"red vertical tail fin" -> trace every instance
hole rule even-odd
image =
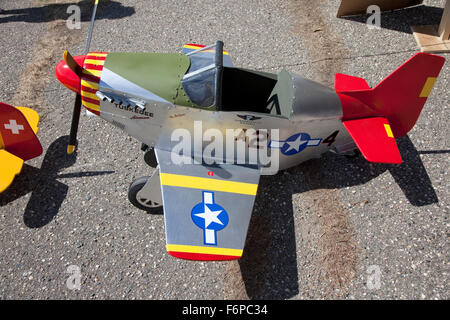
[[[408,133],[414,126],[440,72],[445,61],[444,57],[423,53],[417,53],[411,58],[385,79],[372,89],[365,87],[363,82],[354,77],[347,77],[337,76],[336,90],[341,99],[344,115],[342,120],[352,120],[360,118],[379,117],[384,117],[388,119],[395,137],[400,137]],[[341,83],[345,81],[349,82],[349,84]]]

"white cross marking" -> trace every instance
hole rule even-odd
[[[20,132],[18,131],[23,130],[24,130],[24,126],[22,125],[18,125],[16,121],[17,120],[9,120],[9,122],[8,124],[4,124],[5,129],[7,129],[11,130],[12,134],[19,134]]]

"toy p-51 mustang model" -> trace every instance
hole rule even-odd
[[[163,205],[166,231],[167,251],[174,257],[197,260],[227,260],[241,257],[262,167],[260,163],[248,164],[247,156],[251,149],[268,148],[272,158],[278,158],[278,170],[289,168],[328,151],[343,153],[358,149],[369,162],[402,163],[395,139],[404,135],[414,126],[444,63],[444,58],[419,52],[373,89],[364,80],[350,75],[336,74],[334,90],[285,70],[274,74],[234,67],[220,40],[212,46],[185,45],[181,53],[127,53],[89,52],[85,55],[74,57],[67,53],[56,68],[56,75],[60,82],[77,94],[69,151],[73,151],[80,106],[84,106],[88,111],[112,123],[143,143],[146,162],[157,168],[151,178],[143,177],[132,183],[129,190],[129,199],[137,207],[150,210]],[[224,161],[189,161],[173,162],[179,152],[174,150],[174,132],[181,128],[193,136],[197,134],[201,122],[200,135],[209,130],[215,130],[225,135],[227,129],[255,130],[255,141],[245,142],[245,156],[235,153],[230,157],[223,154],[217,149],[209,154]],[[202,140],[199,146],[195,140],[187,146],[193,158],[204,151],[206,143]],[[278,137],[267,133],[277,129]]]
[[[20,173],[24,161],[37,157],[42,154],[42,147],[36,135],[38,128],[39,116],[36,111],[29,108],[21,107],[14,107],[0,102],[0,193],[10,186],[15,176]]]

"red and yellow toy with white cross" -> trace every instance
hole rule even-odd
[[[43,149],[36,135],[38,128],[39,116],[37,112],[29,108],[23,107],[15,107],[0,102],[0,193],[10,186],[15,177],[22,170],[23,162],[39,156],[42,154]]]

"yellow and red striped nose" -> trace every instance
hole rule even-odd
[[[65,59],[59,62],[55,70],[56,77],[63,85],[81,96],[82,104],[83,106],[93,113],[99,115],[100,111],[100,100],[95,93],[99,90],[100,79],[108,52],[90,52],[87,55],[72,57],[67,53],[65,55]]]
[[[100,82],[101,76],[105,62],[108,53],[102,52],[90,52],[86,57],[84,61],[83,69],[81,75],[81,91],[82,103],[84,107],[94,114],[99,115],[100,113],[100,100],[96,94],[99,89]]]

